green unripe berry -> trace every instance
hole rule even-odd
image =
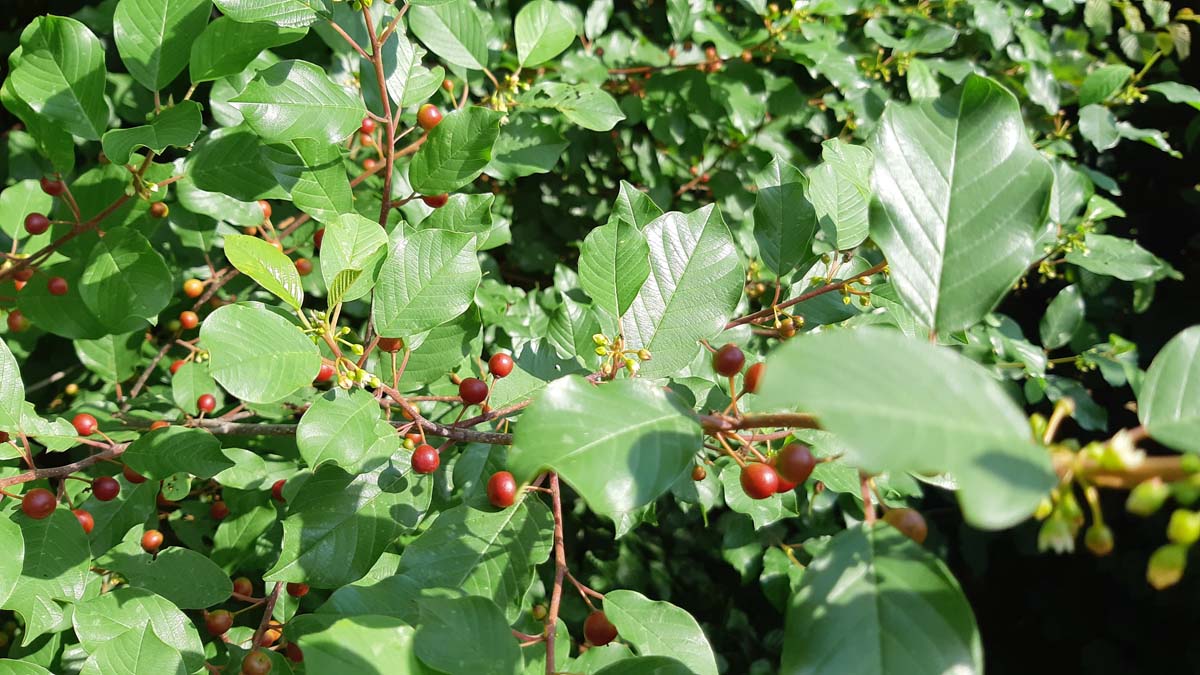
[[[1170,488],[1157,477],[1138,484],[1130,493],[1126,502],[1126,509],[1131,513],[1145,517],[1153,514],[1161,507],[1170,494]]]
[[[1183,454],[1180,459],[1180,466],[1183,471],[1190,474],[1200,472],[1200,456],[1193,454]]]
[[[594,343],[599,346],[607,345],[609,342],[608,338],[602,334],[595,334],[591,337]]]
[[[1200,512],[1191,511],[1183,509],[1177,509],[1172,513],[1167,530],[1167,537],[1171,542],[1185,546],[1193,544],[1200,539]]]
[[[1097,556],[1106,556],[1114,549],[1114,539],[1111,529],[1105,525],[1100,523],[1096,523],[1089,527],[1085,533],[1085,544],[1092,553]]]
[[[1146,576],[1148,582],[1158,591],[1178,583],[1181,578],[1186,566],[1187,548],[1176,544],[1169,544],[1161,547],[1152,554],[1148,562]]]

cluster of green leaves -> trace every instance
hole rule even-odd
[[[305,661],[270,652],[275,673],[456,673],[981,672],[983,651],[969,604],[941,559],[891,528],[867,524],[859,472],[871,474],[884,506],[901,507],[931,490],[952,490],[970,526],[1000,530],[1030,518],[1060,480],[1028,412],[1070,398],[1081,429],[1107,437],[1111,425],[1080,380],[1050,371],[1065,359],[1127,391],[1150,438],[1174,450],[1200,453],[1200,327],[1184,330],[1150,361],[1119,335],[1103,336],[1096,314],[1118,293],[1143,312],[1159,282],[1181,278],[1165,260],[1107,228],[1122,218],[1120,181],[1102,170],[1101,154],[1128,140],[1147,142],[1175,162],[1200,128],[1180,140],[1126,121],[1138,105],[1200,105],[1200,91],[1171,79],[1190,48],[1191,13],[1164,2],[982,0],[932,5],[831,0],[785,9],[758,0],[649,3],[433,0],[399,4],[321,0],[105,0],[70,17],[42,15],[21,30],[0,101],[23,125],[8,132],[0,208],[0,308],[32,323],[0,341],[0,481],[22,475],[26,445],[39,468],[87,458],[68,418],[90,412],[141,484],[106,462],[88,465],[79,475],[118,475],[120,496],[100,502],[81,481],[22,481],[11,491],[50,486],[96,521],[86,534],[66,507],[35,521],[11,498],[0,504],[0,605],[21,621],[0,672],[197,673],[210,664],[236,672],[260,617],[252,609],[222,640],[203,638],[202,610],[239,607],[229,577],[250,576],[260,594],[283,582],[309,584],[311,595],[280,598],[272,613]],[[737,343],[768,373],[759,391],[735,401],[744,413],[810,412],[822,429],[794,430],[793,438],[826,459],[804,486],[758,501],[742,492],[738,465],[706,447],[704,415],[729,409],[737,393],[714,370],[705,344]],[[487,477],[505,468],[524,486],[553,470],[568,486],[568,513],[599,515],[629,562],[576,549],[620,643],[579,650],[585,606],[568,586],[552,665],[544,642],[521,648],[512,633],[542,634],[529,610],[553,594],[555,517],[541,492],[524,492],[508,510],[488,504]],[[657,578],[662,551],[630,548],[662,516],[684,529],[712,528],[724,562],[761,589],[778,614],[704,625],[681,606],[706,588],[674,588]],[[515,371],[491,382],[490,409],[528,405],[489,432],[512,431],[511,447],[467,436],[445,449],[438,473],[419,476],[380,383],[413,397],[423,419],[450,426],[463,416],[452,379],[487,375],[481,355],[511,351]],[[996,308],[1021,283],[1054,289],[1034,338]],[[220,287],[196,335],[171,324],[193,301],[173,291],[193,276]],[[389,163],[386,133],[360,133],[364,118],[389,112],[405,137]],[[252,427],[197,422],[202,393]],[[415,125],[417,107],[430,101],[447,112],[428,134]],[[807,292],[811,296],[752,325],[738,318]],[[147,528],[166,531],[169,545],[154,556],[138,545]],[[11,265],[44,249],[33,278],[17,283]],[[31,237],[21,228],[27,214],[50,214],[54,227]],[[61,175],[71,199],[45,195],[38,179]],[[403,339],[400,355],[370,349],[375,337]],[[332,386],[313,382],[328,363],[337,363]],[[437,209],[414,197],[454,193]],[[70,284],[65,296],[47,290],[51,276]],[[756,644],[740,654],[721,649],[736,641]]]

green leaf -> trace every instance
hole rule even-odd
[[[943,347],[905,338],[902,334],[878,328],[863,328],[858,330],[823,333],[793,340],[770,355],[760,394],[764,407],[801,409],[815,414],[823,427],[845,442],[845,462],[871,472],[906,471],[925,473],[953,472],[965,486],[958,494],[970,523],[983,528],[1006,527],[1033,513],[1038,499],[1028,500],[1029,493],[1044,494],[1057,482],[1045,452],[1031,455],[1026,447],[1032,442],[1030,427],[1021,410],[989,372],[974,361]],[[965,487],[969,484],[1007,484],[1015,511],[989,515],[972,506],[989,496]],[[856,388],[839,393],[794,386],[798,382],[832,381],[828,378],[856,382]]]
[[[319,371],[321,358],[318,348],[299,328],[280,316],[264,308],[246,305],[226,305],[216,310],[205,319],[200,332],[201,343],[210,353],[210,371],[215,380],[235,397],[248,403],[270,403],[283,399],[298,389],[311,383]],[[263,350],[259,345],[270,345],[270,350]]]
[[[585,671],[600,675],[693,675],[694,671],[679,661],[665,656],[638,656],[617,661],[595,671]],[[598,648],[592,648],[584,655],[589,655]]]
[[[471,70],[483,70],[488,62],[488,51],[485,32],[473,3],[466,0],[454,0],[447,3],[434,6],[415,4],[409,14],[409,25],[414,35],[432,51],[450,64]]]
[[[1049,164],[1028,140],[1016,98],[993,80],[971,75],[962,86],[936,100],[901,106],[889,103],[877,133],[873,180],[876,199],[871,208],[871,233],[889,261],[892,282],[904,301],[922,323],[941,332],[965,329],[990,312],[1036,257],[1035,242],[1047,214],[1053,176]]]
[[[672,35],[676,41],[684,40],[692,34],[696,20],[703,14],[707,4],[706,0],[669,0],[667,4],[667,16]]]
[[[651,601],[641,594],[633,591],[617,590],[605,594],[603,608],[607,616],[617,629],[620,639],[634,646],[640,656],[670,656],[678,660],[698,675],[716,675],[718,671],[714,654],[706,637],[694,618],[685,611],[670,603],[661,601]]]
[[[495,197],[490,194],[460,194],[451,195],[445,205],[433,211],[417,225],[417,229],[438,229],[477,235],[477,250],[485,250],[505,243],[494,225],[491,210]]]
[[[99,140],[107,125],[109,114],[104,95],[106,75],[103,46],[85,25],[71,18],[49,15],[35,18],[21,35],[21,59],[10,75],[13,92],[34,111],[59,125],[70,133],[88,140]]]
[[[588,372],[573,358],[560,358],[556,349],[552,346],[553,342],[545,340],[537,340],[526,343],[512,356],[515,363],[514,372],[493,384],[489,401],[492,406],[501,407],[529,399],[543,389],[551,382],[573,373],[582,375]]]
[[[135,230],[122,228],[107,233],[92,249],[80,280],[80,296],[85,304],[112,333],[125,333],[143,328],[148,320],[154,319],[172,301],[173,276],[162,257],[145,237]]]
[[[614,204],[612,216],[634,226],[639,230],[644,230],[646,226],[655,219],[663,215],[662,211],[647,194],[622,179],[617,199]]]
[[[53,198],[43,192],[37,180],[27,179],[13,184],[0,191],[0,230],[14,240],[27,236],[23,227],[24,218],[31,213],[49,214],[53,206]]]
[[[212,0],[218,9],[232,20],[245,23],[266,22],[275,24],[281,27],[305,27],[331,16],[329,0]]]
[[[574,29],[570,21],[564,17],[557,3],[550,0],[534,0],[521,8],[516,17],[514,24],[514,31],[519,62],[522,67],[530,67],[539,65],[556,57],[568,48],[575,39]]]
[[[244,23],[224,15],[209,23],[191,47],[189,70],[190,80],[195,83],[215,80],[242,72],[263,50],[292,43],[304,37],[308,31],[304,28],[288,28],[265,22]]]
[[[646,238],[640,229],[622,219],[613,219],[607,224],[592,230],[585,239],[581,247],[578,266],[580,287],[591,297],[595,306],[615,319],[621,317],[634,301],[650,273],[650,250]]]
[[[554,82],[543,82],[525,95],[533,106],[556,109],[574,124],[593,131],[609,131],[626,116],[612,96],[595,85],[591,84],[572,85]]]
[[[849,250],[861,244],[868,236],[868,207],[871,197],[871,172],[874,156],[868,148],[844,143],[839,138],[823,142],[823,162],[811,171],[808,192],[818,221],[827,241],[838,250]]]
[[[787,275],[803,264],[816,259],[812,251],[812,243],[817,231],[817,219],[812,205],[804,194],[808,181],[799,170],[776,156],[756,181],[757,190],[754,211],[754,233],[764,265],[779,276]]]
[[[568,376],[550,383],[527,410],[517,428],[508,464],[519,482],[528,482],[545,469],[556,471],[577,491],[593,511],[607,516],[629,512],[654,500],[692,466],[692,458],[701,446],[701,428],[691,412],[659,387],[637,381],[620,381],[596,387],[580,376]],[[623,420],[618,426],[611,420]]]
[[[477,510],[463,504],[442,511],[426,531],[403,550],[398,571],[420,588],[448,588],[488,598],[504,609],[510,620],[516,620],[526,590],[534,578],[536,566],[548,560],[552,547],[553,519],[548,509],[538,499],[523,499],[515,506],[496,512]]]
[[[24,401],[24,387],[18,363],[4,340],[0,338],[0,428],[11,430],[16,430],[20,427],[20,423]]]
[[[306,61],[290,60],[280,62],[259,72],[240,94],[230,100],[230,104],[242,114],[248,126],[268,143],[279,143],[301,138],[309,138],[330,143],[338,143],[358,129],[365,114],[365,109],[361,97],[352,95],[330,79],[320,67]]]
[[[13,590],[3,606],[19,614],[25,625],[23,644],[27,644],[38,636],[55,629],[67,615],[67,609],[60,602],[75,603],[84,597],[90,574],[91,557],[86,536],[74,515],[67,508],[57,508],[48,518],[33,520],[19,511],[6,516],[19,525],[24,539],[25,552],[20,575]]]
[[[1089,141],[1099,151],[1104,151],[1115,147],[1120,140],[1121,136],[1118,130],[1115,117],[1109,109],[1099,104],[1093,104],[1082,108],[1079,112],[1079,129],[1083,137]]]
[[[1154,439],[1180,451],[1200,452],[1200,326],[1193,326],[1181,332],[1169,341],[1154,359],[1147,371],[1137,398],[1139,419]]]
[[[361,675],[365,670],[378,673],[395,672],[411,675],[434,675],[417,659],[414,644],[415,629],[396,618],[370,615],[360,615],[346,618],[316,614],[302,615],[288,622],[286,634],[303,650],[305,668],[311,672],[326,675]],[[348,658],[347,654],[354,654],[354,659]]]
[[[393,106],[406,107],[425,101],[440,88],[446,71],[440,66],[430,69],[423,66],[423,60],[428,53],[420,45],[410,40],[403,30],[398,30],[389,42],[381,47],[386,86]],[[378,84],[373,64],[364,58],[360,67],[360,80],[363,86],[364,98],[373,111],[382,116],[383,110],[379,103]]]
[[[1148,85],[1145,90],[1156,92],[1163,95],[1169,101],[1175,103],[1185,103],[1195,108],[1200,109],[1200,91],[1195,87],[1175,82],[1162,82]]]
[[[119,587],[76,606],[73,620],[75,632],[84,648],[90,653],[97,652],[106,644],[119,639],[126,634],[139,636],[147,630],[177,653],[182,654],[189,673],[204,666],[204,649],[192,621],[170,602],[161,597],[142,589]]]
[[[0,543],[5,551],[5,555],[0,558],[0,606],[3,606],[12,594],[18,584],[24,563],[25,551],[25,542],[21,528],[16,519],[0,518]]]
[[[296,443],[301,455],[310,468],[316,469],[326,462],[332,462],[349,471],[354,470],[373,445],[382,440],[395,440],[397,447],[396,432],[382,420],[382,408],[370,393],[362,389],[347,391],[335,389],[314,401],[302,417],[296,430]]]
[[[1133,73],[1133,69],[1123,64],[1107,64],[1096,69],[1087,76],[1080,87],[1078,104],[1081,108],[1093,104],[1102,103],[1120,91]]]
[[[113,32],[118,52],[128,71],[138,83],[152,91],[162,90],[181,73],[187,64],[192,45],[207,25],[212,6],[210,0],[119,0],[113,16]]]
[[[157,512],[156,498],[160,488],[157,482],[148,481],[141,484],[132,484],[120,476],[121,490],[117,498],[106,502],[99,501],[92,496],[80,506],[92,514],[95,526],[90,536],[90,547],[93,555],[101,555],[120,543],[125,536],[131,529],[145,525]]]
[[[1168,263],[1149,252],[1133,240],[1089,232],[1085,237],[1083,249],[1076,248],[1067,253],[1065,259],[1069,262],[1097,274],[1112,276],[1125,281],[1132,281],[1151,278],[1158,279],[1169,277],[1179,278],[1178,273]]]
[[[483,675],[521,675],[524,664],[521,649],[513,636],[508,622],[498,607],[486,598],[478,597],[455,598],[428,598],[420,600],[421,621],[415,639],[416,654],[424,664],[446,673],[469,673]]]
[[[218,386],[209,371],[207,363],[199,363],[193,361],[184,363],[171,377],[172,391],[172,400],[176,406],[191,416],[199,415],[198,398],[204,394],[211,394],[216,399],[217,409],[225,408],[224,393]]]
[[[317,588],[335,588],[362,579],[390,544],[403,532],[415,527],[428,506],[431,494],[429,480],[412,473],[407,454],[403,453],[367,473],[355,476],[333,466],[323,467],[304,482],[296,494],[289,497],[288,515],[283,524],[283,539],[279,558],[264,576],[264,580],[306,583]]]
[[[287,193],[273,175],[268,164],[264,159],[264,147],[261,140],[245,124],[234,127],[216,129],[199,141],[187,160],[187,173],[199,188],[218,193],[243,201],[252,202],[259,199],[276,198],[287,198]],[[261,224],[261,212],[255,204],[254,209],[259,212],[254,224]],[[219,212],[217,218],[225,218]]]
[[[157,594],[181,609],[202,609],[227,601],[232,591],[232,584],[228,575],[205,555],[183,547],[169,547],[152,556],[141,549],[140,542],[132,539],[111,550],[98,561],[99,565],[120,575],[131,587],[144,589]]]
[[[471,304],[481,276],[473,235],[437,230],[423,230],[408,234],[398,227],[392,234],[387,257],[380,271],[375,293],[373,316],[377,332],[384,337],[410,337],[443,324],[462,314]]]
[[[169,146],[181,148],[191,145],[199,134],[202,122],[200,105],[192,101],[183,101],[173,106],[165,109],[148,124],[131,128],[110,130],[104,133],[102,140],[104,151],[110,160],[118,164],[126,164],[135,149],[144,147],[160,154]]]
[[[32,107],[16,95],[13,80],[10,76],[0,83],[0,103],[25,125],[35,144],[37,152],[47,159],[58,172],[68,174],[75,169],[75,149],[73,136],[57,123],[35,112]],[[10,58],[10,68],[15,68],[19,62],[14,53]],[[13,142],[22,137],[20,133],[12,136]],[[20,220],[10,226],[19,228]]]
[[[26,661],[21,661],[9,659],[0,659],[0,672],[4,675],[55,675],[42,666]]]
[[[773,495],[763,500],[754,499],[745,493],[740,484],[741,469],[734,464],[725,466],[721,469],[719,479],[725,502],[732,511],[750,516],[756,531],[787,518],[798,515],[797,501],[794,492]]]
[[[355,300],[367,295],[374,284],[388,251],[386,246],[388,242],[386,231],[375,222],[355,213],[347,213],[326,224],[320,255],[322,278],[330,289],[338,275],[351,270],[364,271],[342,296],[343,301]]]
[[[839,533],[806,570],[787,612],[781,673],[796,675],[830,672],[869,672],[883,675],[915,673],[983,673],[981,642],[971,609],[957,583],[941,561],[890,527],[882,524],[871,531],[856,527]]]
[[[1077,285],[1072,284],[1062,289],[1050,303],[1039,325],[1039,332],[1043,346],[1048,351],[1067,345],[1083,323],[1085,311],[1084,300]]]
[[[121,335],[112,335],[94,340],[75,340],[75,351],[80,361],[86,367],[104,379],[111,382],[122,382],[132,377],[141,365],[141,355],[140,350],[145,341],[144,335],[135,332]]]
[[[261,238],[238,234],[225,237],[225,254],[232,265],[288,304],[297,309],[302,306],[304,294],[299,274],[290,258],[266,241]]]
[[[736,245],[718,209],[711,204],[687,215],[677,212],[667,213],[646,226],[644,232],[650,248],[650,274],[621,321],[628,345],[634,349],[648,348],[653,358],[642,364],[641,373],[644,377],[660,377],[672,375],[691,362],[701,348],[698,341],[718,336],[733,313],[743,290],[744,275]]]
[[[471,182],[481,174],[491,159],[492,148],[499,133],[501,114],[479,106],[472,106],[447,113],[441,122],[429,132],[426,142],[410,163],[409,176],[413,189],[422,194],[433,195],[451,192]]]
[[[50,295],[47,284],[31,284],[22,290],[18,298],[18,307],[33,324],[51,333],[70,339],[97,339],[116,332],[106,327],[82,300],[80,277],[87,260],[72,260],[41,268],[46,273],[65,278],[68,282],[68,294],[61,296]]]
[[[327,224],[337,219],[340,215],[353,212],[353,194],[346,174],[342,152],[337,145],[311,139],[301,138],[286,144],[267,145],[262,148],[262,157],[275,179],[291,196],[293,205],[319,222]]]
[[[407,366],[400,381],[401,391],[408,391],[443,378],[447,372],[453,370],[470,354],[479,353],[482,346],[480,342],[481,322],[480,313],[477,307],[471,307],[461,315],[429,331],[419,346],[411,351]],[[495,394],[493,389],[493,402]]]
[[[126,449],[122,456],[122,461],[147,478],[164,479],[175,473],[186,472],[201,478],[209,478],[232,466],[233,462],[222,453],[220,441],[208,431],[172,426],[143,434]]]
[[[557,165],[569,143],[553,126],[540,122],[534,115],[517,115],[511,117],[509,123],[502,128],[493,149],[491,162],[485,171],[491,176],[505,180],[513,180],[520,177],[549,172]]]
[[[89,654],[80,671],[80,675],[143,675],[152,672],[167,675],[187,675],[189,671],[184,662],[182,654],[159,638],[149,625],[139,631],[128,631],[111,640],[99,645],[97,649]]]

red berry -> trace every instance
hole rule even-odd
[[[169,206],[162,202],[153,202],[149,209],[150,216],[157,219],[165,218],[169,213]]]
[[[307,595],[310,590],[308,584],[298,583],[287,583],[286,587],[287,593],[293,597],[301,598]]]
[[[279,502],[284,502],[286,501],[283,495],[283,489],[287,480],[281,479],[275,482],[272,486],[272,497]]]
[[[770,465],[757,462],[752,462],[743,467],[740,476],[740,483],[745,493],[753,499],[765,499],[775,494],[778,487],[778,475]]]
[[[273,667],[270,659],[265,652],[257,650],[249,653],[244,657],[241,666],[241,673],[244,675],[268,675]]]
[[[319,250],[321,248],[324,234],[326,229],[322,228],[317,230],[314,234],[314,243],[315,247]]]
[[[459,395],[464,403],[470,405],[481,403],[488,397],[488,385],[478,378],[467,378],[462,380],[459,386]]]
[[[414,472],[421,474],[430,474],[437,470],[440,463],[440,458],[439,454],[435,448],[427,444],[419,445],[414,451],[411,461]]]
[[[432,195],[425,195],[421,197],[422,201],[428,206],[435,209],[440,208],[445,205],[448,201],[449,196],[447,192],[442,194]]]
[[[238,577],[233,582],[233,593],[244,596],[249,597],[253,595],[253,583],[246,577]]]
[[[757,393],[759,387],[765,370],[765,364],[761,362],[752,365],[746,372],[743,383],[743,388],[746,393]]]
[[[7,317],[7,326],[9,331],[15,333],[19,333],[27,330],[30,324],[23,314],[20,310],[12,310]]]
[[[14,279],[14,287],[17,292],[20,292],[25,287],[27,283],[26,281],[22,281],[18,279]]]
[[[80,436],[89,436],[97,431],[98,427],[98,423],[95,417],[86,413],[80,413],[74,417],[72,423],[75,429]]]
[[[371,118],[367,117],[362,120],[360,128],[360,131],[365,134],[371,134],[375,130],[376,126],[375,121]]]
[[[517,486],[514,476],[509,471],[500,471],[493,474],[490,478],[487,485],[487,493],[490,504],[498,508],[506,508],[512,505],[515,501]]]
[[[798,443],[791,443],[778,454],[775,461],[775,466],[781,477],[798,484],[806,481],[812,473],[816,465],[816,460],[808,446]]]
[[[379,338],[377,345],[383,352],[394,353],[401,351],[404,347],[404,342],[402,338]]]
[[[454,90],[454,84],[452,80],[448,79],[444,79],[442,83],[442,87],[444,91],[451,92]]]
[[[897,508],[888,510],[884,515],[884,520],[916,543],[921,544],[925,541],[928,533],[928,528],[924,517],[916,510],[909,508]]]
[[[210,413],[214,411],[216,407],[216,398],[211,394],[202,394],[197,400],[197,408],[204,413]]]
[[[218,500],[219,501],[214,501],[210,507],[210,516],[216,520],[223,520],[229,515],[230,511],[227,505],[224,501]]]
[[[69,284],[65,278],[56,276],[51,278],[48,282],[47,287],[50,294],[54,296],[62,296],[67,294],[69,290]]]
[[[617,629],[607,618],[603,611],[595,610],[590,613],[584,623],[584,635],[587,642],[595,646],[603,646],[612,642],[617,636]]]
[[[285,648],[285,652],[286,658],[295,663],[303,662],[303,654],[301,649],[295,642],[289,642]]]
[[[152,529],[146,531],[143,535],[141,541],[141,547],[148,553],[153,554],[157,552],[163,543],[163,536],[161,532],[157,530]]]
[[[204,618],[206,630],[213,636],[219,636],[224,634],[232,627],[234,620],[233,614],[226,610],[220,609],[206,614]]]
[[[202,281],[193,278],[185,281],[183,285],[183,290],[185,295],[190,298],[197,298],[204,293],[204,284]]]
[[[90,534],[94,528],[94,519],[90,513],[83,509],[74,509],[73,512],[81,526],[86,534]]]
[[[263,633],[261,642],[261,646],[268,647],[274,644],[282,635],[281,624],[275,621],[271,621],[268,628]]]
[[[125,479],[132,484],[140,484],[146,482],[146,477],[134,470],[128,465],[124,465],[122,472]]]
[[[48,195],[56,197],[64,193],[66,188],[65,184],[60,180],[51,179],[43,176],[40,180],[41,189]]]
[[[776,494],[784,494],[792,491],[798,487],[799,483],[790,481],[785,478],[776,471],[778,483],[776,490]]]
[[[29,213],[24,220],[24,225],[27,232],[32,235],[38,235],[47,231],[50,225],[50,221],[45,215],[37,213]]]
[[[14,278],[19,281],[26,282],[30,280],[35,275],[35,270],[30,267],[24,267],[13,274]]]
[[[704,481],[707,477],[707,472],[704,466],[700,465],[696,465],[693,469],[691,474],[692,480],[697,482]]]
[[[181,313],[179,317],[180,324],[184,330],[190,330],[196,328],[199,323],[199,316],[193,311],[188,310]]]
[[[366,158],[363,162],[362,166],[364,170],[368,172],[372,172],[376,169],[377,165],[377,161],[371,158]]]
[[[57,500],[54,495],[48,490],[41,488],[36,488],[26,493],[22,498],[21,509],[28,516],[35,519],[43,519],[49,516],[55,509],[57,505]]]
[[[335,373],[334,365],[326,362],[323,362],[315,379],[316,382],[321,383],[328,381],[332,378]]]
[[[269,202],[265,200],[258,200],[258,204],[263,212],[263,219],[268,221],[271,217],[272,213],[272,208]]]
[[[116,479],[106,476],[93,479],[92,488],[93,495],[100,501],[110,501],[118,496],[120,489],[120,484]]]
[[[489,372],[497,378],[503,378],[507,376],[512,372],[514,365],[514,361],[510,355],[503,353],[496,353],[489,359]]]
[[[419,126],[427,132],[437,126],[443,119],[442,113],[435,105],[427,103],[420,107],[417,114],[417,121]]]
[[[180,368],[181,368],[185,365],[185,361],[181,360],[175,360],[170,367],[170,371],[172,375],[176,374]]]
[[[10,435],[6,432],[0,430],[0,443],[7,443],[10,439]]]
[[[744,352],[734,344],[726,344],[717,351],[713,359],[713,364],[714,370],[722,376],[731,377],[740,372],[745,362]]]
[[[301,258],[296,260],[294,264],[295,268],[300,276],[308,276],[313,270],[313,265],[307,258]]]

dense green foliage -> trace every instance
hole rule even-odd
[[[1164,535],[1136,561],[1155,590],[1176,585],[1200,533],[1200,420],[1200,329],[1184,311],[1154,354],[1119,332],[1123,322],[1152,310],[1159,287],[1194,284],[1124,225],[1123,187],[1134,179],[1111,158],[1134,143],[1155,149],[1150,167],[1183,161],[1200,136],[1200,92],[1183,77],[1196,16],[1163,0],[825,1],[782,6],[758,0],[574,1],[102,0],[67,16],[39,15],[12,35],[0,100],[10,118],[0,171],[0,602],[5,618],[0,673],[628,674],[979,673],[986,651],[969,601],[946,563],[946,534],[912,507],[950,499],[970,529],[997,532],[1034,520],[1039,551],[1111,553],[1100,490],[1129,489],[1128,513],[1170,512]],[[1189,112],[1183,125],[1146,127],[1144,111]],[[1136,423],[1109,422],[1112,409],[1136,413]]]

